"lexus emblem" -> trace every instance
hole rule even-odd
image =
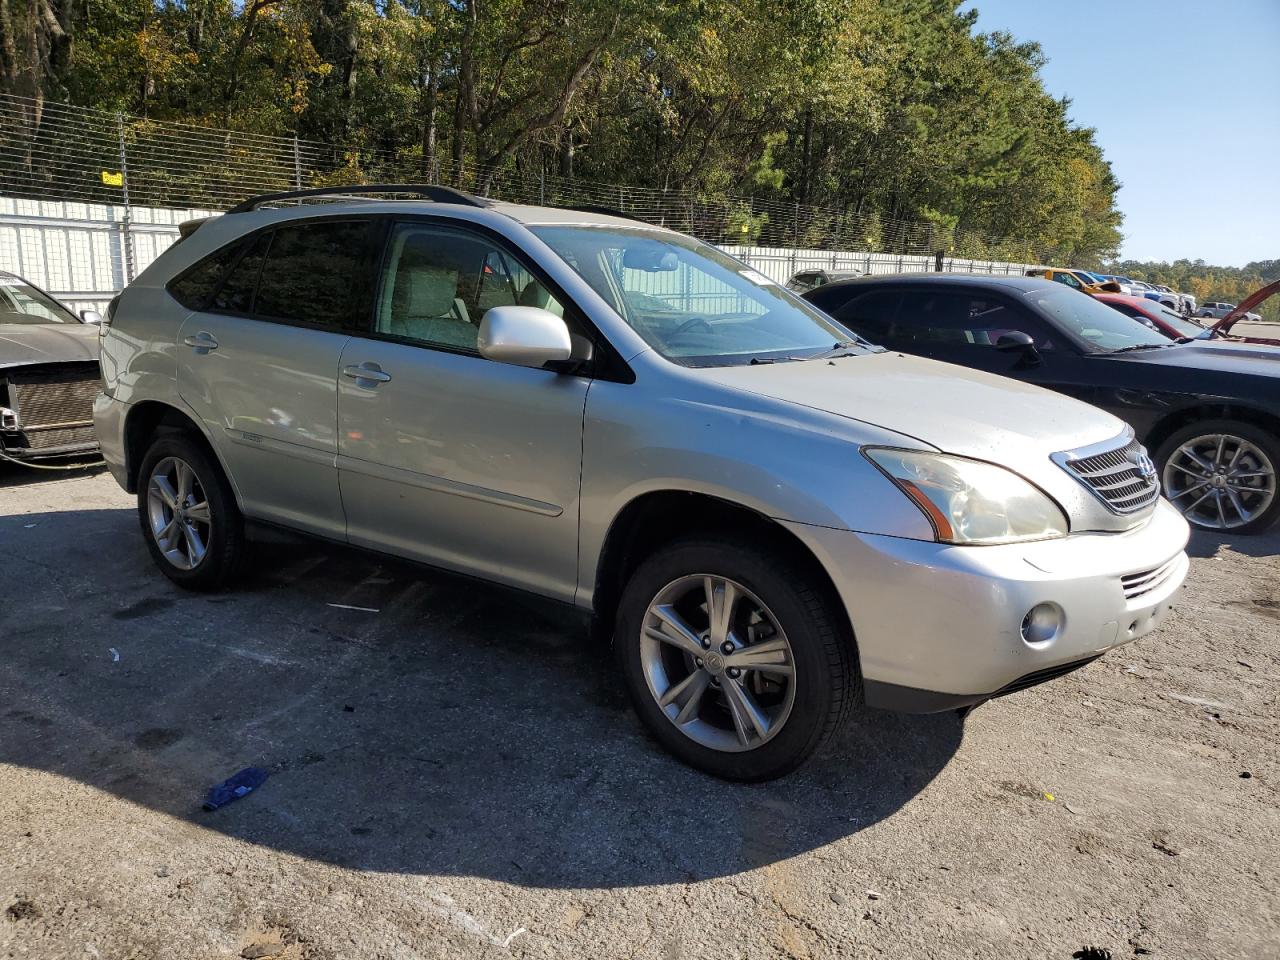
[[[1133,457],[1133,461],[1141,477],[1145,479],[1151,479],[1155,477],[1157,471],[1154,462],[1145,450],[1140,448]]]

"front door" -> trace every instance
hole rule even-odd
[[[340,358],[354,321],[368,304],[361,291],[373,224],[366,219],[291,223],[251,238],[206,308],[190,315],[182,324],[177,345],[179,391],[203,422],[240,494],[246,515],[341,539],[346,527],[337,480],[337,383]]]
[[[903,351],[990,372],[1048,388],[1088,402],[1096,402],[1096,389],[1087,377],[1078,348],[1026,308],[1002,296],[984,291],[908,291],[903,295],[889,346]],[[1001,336],[1016,332],[1027,333],[1037,349],[1034,359],[1023,352],[996,349]]]
[[[590,380],[584,377],[497,363],[480,357],[475,343],[485,310],[503,304],[537,305],[564,314],[563,307],[504,244],[467,229],[425,220],[397,224],[389,235],[371,333],[351,338],[342,354],[338,389],[339,473],[349,541],[571,601],[575,589],[583,415]]]

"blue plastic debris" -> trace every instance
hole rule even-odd
[[[223,782],[211,788],[203,804],[203,809],[207,811],[215,810],[250,793],[265,782],[268,776],[267,771],[256,767],[247,767]]]

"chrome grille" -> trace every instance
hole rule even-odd
[[[1173,573],[1177,566],[1179,557],[1175,556],[1158,567],[1150,570],[1121,577],[1122,590],[1126,599],[1134,599],[1155,590],[1168,580]]]
[[[1054,455],[1053,459],[1088,488],[1114,512],[1121,514],[1134,513],[1150,505],[1158,498],[1160,491],[1158,476],[1145,449],[1136,439],[1129,438],[1117,446],[1094,453],[1093,448]]]
[[[99,378],[96,366],[85,366],[71,369],[37,373],[13,372],[8,377],[10,388],[10,402],[18,415],[20,428],[30,449],[43,449],[90,442],[94,439],[92,405],[99,386]]]

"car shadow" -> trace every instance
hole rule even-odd
[[[1272,557],[1280,554],[1280,524],[1262,533],[1249,535],[1210,532],[1193,528],[1191,538],[1187,548],[1188,552],[1192,557],[1212,559],[1227,549],[1245,556],[1256,558]]]
[[[362,870],[481,876],[527,886],[593,888],[689,881],[741,872],[821,847],[889,817],[927,786],[959,748],[964,728],[956,714],[913,717],[868,711],[825,752],[790,777],[760,786],[724,783],[680,765],[647,738],[626,703],[608,656],[592,643],[577,614],[517,593],[345,548],[290,540],[255,544],[253,568],[238,589],[214,596],[180,591],[155,569],[127,508],[0,517],[0,539],[15,546],[5,569],[22,594],[0,610],[7,657],[0,679],[0,762],[52,772],[190,823],[272,849]],[[199,809],[207,787],[252,764],[272,773],[258,792],[213,813]]]

